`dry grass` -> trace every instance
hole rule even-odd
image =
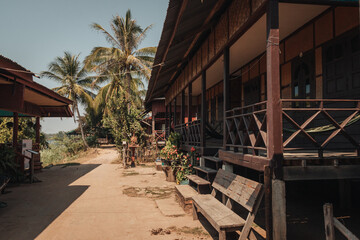
[[[206,232],[200,227],[188,227],[186,226],[179,228],[175,226],[172,226],[168,228],[167,229],[173,232],[175,232],[179,234],[185,234],[192,235],[200,237],[203,236],[203,237],[208,236],[210,236],[208,232]]]

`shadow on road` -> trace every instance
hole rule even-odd
[[[0,195],[0,200],[5,202],[9,205],[5,208],[0,209],[0,239],[10,239],[14,240],[21,239],[34,239],[62,213],[77,199],[87,190],[89,186],[70,186],[70,184],[85,175],[99,166],[101,164],[81,164],[83,165],[65,166],[56,166],[49,169],[43,170],[43,172],[35,175],[43,182],[32,184],[22,184],[19,186],[9,188],[12,192],[5,195]]]

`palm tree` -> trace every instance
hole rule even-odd
[[[156,47],[147,47],[139,49],[139,45],[145,37],[147,32],[152,25],[142,29],[131,16],[131,11],[127,10],[125,18],[118,16],[113,17],[110,26],[112,34],[100,25],[96,23],[92,24],[92,28],[103,33],[106,39],[111,45],[111,47],[94,47],[90,55],[85,58],[85,67],[89,70],[97,72],[100,75],[94,80],[94,84],[111,81],[106,87],[107,93],[107,98],[115,92],[119,90],[125,91],[125,95],[128,102],[135,103],[141,90],[140,89],[143,85],[142,81],[138,79],[144,76],[147,81],[151,74],[151,67],[153,63]]]
[[[79,127],[81,131],[82,138],[85,148],[88,148],[83,129],[83,122],[79,110],[79,104],[90,104],[95,94],[90,91],[90,87],[97,88],[97,85],[93,85],[91,77],[87,77],[87,72],[81,63],[79,59],[79,55],[73,55],[69,52],[65,52],[63,57],[57,57],[54,61],[50,63],[48,67],[48,71],[41,72],[41,77],[46,77],[57,82],[61,84],[61,86],[52,89],[61,95],[70,99],[73,101],[72,108],[73,112],[77,114]],[[75,114],[74,115],[74,121],[76,121]]]

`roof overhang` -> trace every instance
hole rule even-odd
[[[210,28],[223,10],[226,5],[232,1],[226,0],[186,1],[170,0],[164,25],[157,52],[155,56],[154,65],[149,83],[145,104],[148,105],[154,98],[164,97],[166,91],[169,85],[169,81],[173,79],[178,70],[185,66],[187,62],[192,56],[193,52],[191,50],[196,48],[206,35],[210,32]]]
[[[4,110],[1,116],[9,115],[11,117],[13,112],[21,113],[24,116],[55,117],[71,117],[72,113],[69,107],[72,101],[37,83],[31,79],[34,74],[12,61],[0,55],[0,110]],[[8,114],[5,112],[11,112]]]
[[[154,98],[163,97],[170,86],[193,55],[203,40],[207,37],[210,32],[211,28],[218,19],[220,15],[224,12],[231,2],[231,0],[224,0],[188,1],[170,0],[164,25],[157,52],[155,56],[154,65],[149,82],[147,94],[145,100],[145,104],[147,109]],[[359,6],[359,0],[279,0],[279,2],[286,3],[316,4],[320,5],[337,6]]]

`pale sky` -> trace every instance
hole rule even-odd
[[[0,54],[16,62],[35,73],[47,70],[48,64],[58,56],[63,56],[64,51],[69,51],[74,54],[80,53],[81,60],[90,53],[93,47],[98,46],[110,46],[106,41],[102,34],[90,28],[90,24],[95,22],[100,24],[106,29],[110,30],[109,26],[112,16],[118,15],[123,16],[128,9],[131,9],[132,16],[143,28],[153,23],[153,27],[148,33],[147,37],[139,47],[157,46],[160,38],[168,4],[168,0],[1,0],[0,7],[0,27],[1,31],[0,44]],[[55,133],[59,131],[68,131],[77,127],[72,118],[45,118],[42,122],[42,131],[46,133]],[[47,79],[42,79],[34,78],[35,81],[49,88],[57,87],[57,84]]]

